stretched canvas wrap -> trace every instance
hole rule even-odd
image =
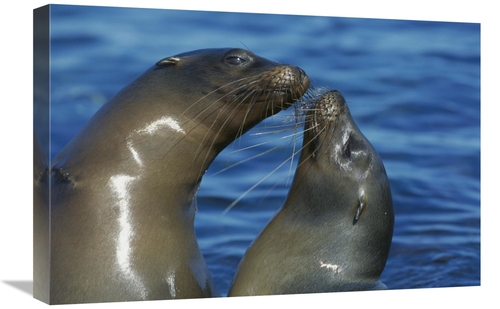
[[[393,289],[480,286],[480,24],[474,23],[287,15],[61,5],[49,5],[33,10],[34,69],[33,208],[34,298],[49,304],[86,303],[333,292],[379,289]],[[355,159],[368,152],[373,160],[367,167]],[[319,165],[326,156],[341,165]],[[323,132],[347,132],[340,138]],[[379,165],[377,177],[368,176]],[[325,104],[328,94],[333,98],[330,105]],[[334,181],[338,175],[350,177]]]

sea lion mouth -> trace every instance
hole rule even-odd
[[[323,130],[326,126],[330,128],[335,127],[339,120],[339,116],[341,115],[343,106],[345,105],[345,100],[340,92],[336,90],[329,91],[323,92],[315,96],[312,104],[308,107],[310,110],[309,115],[308,113],[309,120],[312,126]]]
[[[325,143],[329,146],[331,140],[335,140],[341,137],[336,135],[344,130],[339,128],[343,127],[342,120],[343,106],[346,104],[341,93],[336,90],[331,90],[323,88],[315,88],[311,86],[301,100],[296,115],[303,118],[304,124],[304,149],[307,149],[313,159],[317,156],[320,149]]]

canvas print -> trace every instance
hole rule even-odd
[[[34,297],[49,304],[65,304],[363,291],[480,286],[480,25],[475,23],[400,20],[59,5],[50,5],[34,10],[34,206]]]

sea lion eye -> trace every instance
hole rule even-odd
[[[226,62],[231,65],[240,65],[244,64],[247,60],[247,59],[237,56],[229,56],[226,58]]]

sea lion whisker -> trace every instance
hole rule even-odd
[[[255,79],[247,83],[242,84],[228,92],[207,106],[193,118],[189,119],[185,122],[183,124],[196,120],[201,115],[207,110],[219,102],[225,99],[230,96],[234,96],[233,101],[237,101],[242,102],[246,100],[246,96],[242,101],[239,97],[243,94],[250,92],[250,93],[256,91],[253,89],[248,89],[248,85],[258,82],[258,78],[261,75],[257,75],[252,76],[248,76],[226,84],[217,88],[204,96],[195,102],[182,113],[181,116],[185,114],[188,110],[205,98],[212,94],[216,93],[222,89],[231,86],[236,83],[246,80],[251,79]],[[246,91],[240,92],[241,89],[245,89]]]
[[[243,134],[244,128],[244,124],[245,124],[250,113],[250,112],[258,101],[259,93],[258,91],[252,90],[245,94],[243,101],[244,101],[248,99],[253,96],[249,103],[244,116],[237,133],[237,136],[241,136]],[[235,108],[235,111],[240,105],[239,103]]]
[[[292,155],[290,159],[293,163],[293,155],[299,153],[295,151],[295,147],[297,138],[302,136],[303,132],[298,132],[295,127],[293,128],[294,132],[293,133],[285,136],[281,136],[275,139],[270,140],[266,140],[263,142],[255,144],[242,148],[230,151],[229,154],[236,153],[249,150],[255,148],[260,147],[267,144],[273,144],[281,140],[293,140]],[[244,163],[272,152],[280,148],[284,147],[285,143],[283,143],[245,159],[241,160],[226,167],[210,175],[210,176],[214,176],[237,166]],[[293,129],[289,127],[282,131],[288,131]],[[290,144],[288,141],[286,144]]]
[[[230,153],[242,152],[241,151],[247,150],[264,145],[270,143],[274,143],[278,140],[282,140],[291,138],[295,141],[297,137],[303,133],[298,133],[298,128],[300,124],[297,117],[294,117],[295,123],[293,127],[294,132],[290,135],[283,136],[278,138],[279,139],[270,140],[250,146],[236,150]],[[235,163],[211,175],[215,175],[234,167],[243,163],[246,162],[282,147],[282,144],[272,148],[268,150],[241,161]],[[277,128],[282,128],[284,129],[267,132],[264,134],[274,134],[291,130],[290,125],[286,124],[280,124]],[[293,166],[293,156],[295,153],[296,142],[293,142],[293,146],[289,175],[292,174],[291,170]],[[270,127],[266,127],[267,130]]]
[[[262,93],[266,93],[267,95],[264,101],[266,101],[268,106],[275,104],[274,99],[279,99],[281,103],[280,104],[281,108],[283,108],[283,97],[275,98],[269,97],[276,94],[275,87],[270,88],[267,86],[262,90],[257,91],[254,89],[250,89],[244,96],[244,100],[246,100],[253,96],[253,98],[248,105],[245,115],[237,135],[240,136],[243,132],[243,128],[247,118],[254,106],[258,102],[259,102],[258,98],[260,97]],[[266,112],[271,108],[267,107]],[[267,113],[264,117],[268,117]]]
[[[232,108],[232,110],[223,122],[216,136],[221,133],[221,132],[227,123],[232,120],[231,117],[240,107],[245,102],[249,101],[248,106],[245,112],[245,114],[238,129],[236,133],[235,139],[240,136],[245,132],[245,124],[250,113],[253,108],[257,103],[263,100],[259,100],[260,96],[264,91],[262,90],[250,89],[246,89],[246,91],[234,98],[232,102],[238,102],[235,104],[228,104],[222,108],[228,108],[226,109]],[[220,110],[219,116],[222,112]]]
[[[183,124],[184,125],[189,122],[193,122],[198,119],[198,117],[205,113],[205,112],[224,99],[231,95],[234,95],[234,92],[236,92],[240,89],[245,87],[245,83],[244,85],[240,85],[239,88],[236,88],[227,93],[213,101],[199,112],[196,116],[185,121]],[[234,84],[235,83],[231,82],[214,90],[207,94],[202,97],[195,102],[190,105],[180,116],[186,115],[184,114],[195,105],[197,104],[210,95],[215,93],[224,87]]]
[[[210,176],[214,176],[219,174],[230,169],[235,167],[239,165],[257,158],[262,156],[268,153],[270,153],[281,147],[281,145],[278,145],[274,147],[264,151],[252,156],[239,161],[216,172],[210,175]]]
[[[242,194],[234,201],[228,206],[226,207],[222,213],[224,215],[231,209],[242,199],[249,193],[269,177],[286,163],[287,163],[289,159],[287,159],[272,171],[255,184],[252,186]]]
[[[201,120],[205,120],[218,110],[215,110],[209,114],[205,114],[206,111],[210,109],[215,105],[224,99],[228,96],[232,94],[232,92],[228,92],[228,93],[215,100],[195,116],[193,118],[189,119],[182,123],[181,127],[185,125],[189,122],[193,122],[199,119],[204,113],[206,117]],[[198,121],[195,126],[188,130],[186,134],[185,134],[174,143],[171,147],[164,155],[164,157],[168,155],[173,148],[174,150],[178,143],[182,141],[185,138],[192,132],[197,129],[197,127],[203,123],[203,121]],[[181,116],[185,114],[187,110],[202,100],[201,98],[194,103],[186,110],[181,114]],[[197,157],[196,153],[193,160]],[[203,98],[207,97],[209,95],[205,95]],[[217,92],[215,90],[210,93]],[[199,145],[202,147],[203,143]],[[231,83],[225,84],[227,85]],[[205,132],[208,133],[208,131]]]
[[[264,123],[264,125],[261,129],[262,132],[253,132],[252,135],[258,135],[273,134],[274,131],[280,132],[284,130],[288,130],[293,127],[294,127],[298,124],[301,125],[300,120],[295,120],[296,117],[291,115],[282,115],[278,114],[269,119],[273,122],[268,122]]]
[[[298,151],[296,151],[297,139],[298,136],[301,135],[303,136],[305,130],[303,129],[300,133],[300,134],[297,133],[300,125],[297,117],[296,120],[294,128],[294,133],[292,136],[294,142],[293,143],[293,148],[291,157],[290,162],[290,168],[288,173],[286,185],[288,186],[288,182],[290,177],[290,175],[292,175],[293,162],[296,154],[302,151],[303,147],[303,144],[301,147]]]
[[[235,139],[243,134],[246,120],[250,110],[256,103],[258,100],[260,91],[257,91],[252,89],[245,92],[247,93],[243,98],[239,97],[235,97],[232,101],[232,103],[225,104],[218,109],[218,113],[210,127],[210,130],[216,125],[217,121],[226,109],[232,109],[229,114],[225,115],[225,119],[220,126],[213,139],[210,145],[210,149],[214,146],[214,142],[218,139],[218,137],[224,129],[228,122],[232,121],[233,115],[238,111],[240,106],[245,102],[250,99],[247,110],[243,119],[236,133]],[[209,130],[207,130],[204,138],[203,139],[204,141],[208,134]],[[208,157],[208,152],[203,162],[205,163]],[[195,158],[198,157],[196,153]],[[233,104],[237,101],[236,105]],[[201,147],[201,143],[200,145],[199,150]]]
[[[301,147],[297,152],[295,149],[295,142],[294,144],[293,151],[291,156],[286,159],[274,169],[260,180],[248,189],[235,200],[230,205],[226,207],[222,213],[224,215],[230,210],[242,199],[253,190],[282,167],[288,162],[290,161],[290,164],[292,164],[295,157],[305,146]],[[258,157],[267,153],[274,151],[283,146],[279,145],[268,150],[249,159],[243,160],[245,162],[253,158]],[[219,173],[244,162],[238,162],[216,173]],[[297,134],[289,135],[296,138]]]
[[[212,141],[210,148],[212,148],[215,141],[228,122],[231,121],[233,115],[239,108],[246,101],[250,100],[248,107],[243,120],[240,125],[239,129],[236,134],[235,138],[243,134],[247,116],[249,115],[250,111],[254,105],[258,102],[259,94],[263,92],[262,90],[258,91],[254,89],[248,89],[248,84],[254,83],[252,81],[249,83],[247,83],[229,92],[224,96],[219,99],[221,100],[227,96],[232,95],[240,89],[244,88],[247,89],[243,92],[235,94],[235,98],[232,99],[232,102],[239,102],[235,105],[229,103],[222,106],[218,109],[218,114],[215,118],[209,129],[212,129],[215,125],[219,116],[223,114],[224,110],[227,109],[232,108],[232,110],[226,117]],[[210,106],[206,107],[198,116],[197,114],[196,119],[212,105],[216,103],[214,102]],[[208,129],[203,140],[204,141],[209,131]],[[198,155],[198,150],[195,155],[193,161]],[[202,142],[198,149],[200,149],[204,143]],[[208,115],[210,115],[217,111],[214,111]],[[205,162],[207,158],[205,158],[204,161]]]
[[[285,162],[290,161],[291,165],[291,169],[292,168],[294,159],[297,154],[301,153],[303,149],[307,147],[310,143],[314,142],[314,139],[322,133],[325,129],[326,128],[323,128],[317,132],[315,136],[310,140],[306,143],[301,145],[300,149],[296,150],[296,146],[297,142],[296,138],[304,135],[306,132],[315,130],[318,128],[314,127],[309,127],[311,128],[306,128],[301,132],[294,132],[294,134],[288,136],[293,138],[294,142],[293,141],[292,153],[289,158],[285,160]],[[305,159],[298,163],[297,167],[306,162],[309,157]],[[292,172],[290,168],[287,178],[291,175],[292,175]]]
[[[239,165],[257,158],[269,153],[273,152],[282,147],[283,147],[284,143],[283,144],[277,145],[273,147],[254,155],[245,159],[241,160],[226,167],[212,174],[210,174],[210,176],[214,176],[224,172]],[[259,144],[250,146],[230,152],[231,153],[235,153],[247,150],[264,145],[268,143],[273,143],[278,140],[283,139],[288,139],[291,135],[285,137],[281,137],[273,141],[266,141]]]
[[[273,174],[280,168],[288,161],[290,161],[290,166],[293,167],[293,161],[296,155],[299,154],[302,149],[302,146],[297,152],[296,147],[297,137],[301,136],[304,133],[300,132],[295,132],[292,134],[284,137],[280,137],[279,139],[287,139],[292,138],[293,142],[292,153],[288,159],[284,160],[282,164],[280,165],[257,183],[252,187],[248,189],[245,193],[240,196],[240,199],[235,201],[226,209],[224,213],[227,213],[230,209],[236,205],[238,201],[253,190],[262,182]],[[238,165],[274,151],[279,148],[283,147],[283,144],[274,147],[244,160],[242,160],[227,167],[211,175],[212,176],[223,172]],[[282,181],[278,181],[269,189],[267,194],[260,199],[262,200]],[[292,175],[291,168],[290,170],[286,177],[282,177],[287,179]],[[269,143],[267,141],[261,144]],[[285,185],[288,186],[288,180]],[[252,148],[251,146],[246,149]]]
[[[300,149],[296,150],[297,139],[296,138],[301,136],[305,133],[303,132],[306,131],[313,129],[312,128],[306,129],[302,132],[293,132],[295,133],[287,137],[292,137],[294,142],[293,141],[292,153],[278,168],[274,170],[271,174],[273,173],[282,166],[288,161],[290,162],[290,169],[286,176],[282,178],[287,180],[285,186],[288,186],[288,180],[293,173],[292,174],[293,162],[294,160],[296,155],[302,152],[302,150],[311,142],[304,144],[306,145],[301,145]],[[281,181],[278,181],[269,189],[267,194],[265,195],[267,196]],[[282,146],[277,146],[270,150],[274,150]],[[301,163],[299,162],[297,165],[297,167],[303,163],[307,160],[303,160],[305,161]],[[265,196],[260,199],[261,200],[265,198]],[[296,131],[297,126],[296,128],[295,126],[295,131]],[[269,174],[266,178],[270,176]],[[248,194],[251,190],[247,193]],[[254,189],[253,187],[252,190]]]
[[[275,121],[271,124],[267,123],[261,128],[259,132],[252,132],[251,136],[260,136],[274,134],[283,132],[291,130],[296,130],[301,127],[305,124],[303,117],[299,117],[288,115],[284,115],[283,120],[279,121]],[[269,119],[276,120],[281,115],[279,114],[274,116]]]
[[[197,124],[184,136],[176,143],[179,143],[182,139],[186,138],[189,133],[197,129],[198,126],[202,124],[204,120],[210,118],[215,112],[217,114],[210,126],[205,131],[205,133],[192,159],[192,163],[198,158],[204,148],[209,144],[205,142],[217,123],[217,121],[224,113],[226,109],[234,108],[228,115],[225,115],[225,119],[219,129],[213,137],[208,149],[213,149],[213,147],[223,129],[226,125],[232,119],[233,115],[241,104],[245,101],[237,98],[233,98],[227,103],[220,106],[216,109],[207,114],[206,111],[211,109],[216,104],[220,101],[229,96],[240,88],[236,88],[236,89],[225,94],[221,97],[213,101],[210,105],[206,107],[197,115],[193,119],[189,119],[186,123],[190,121],[199,120]],[[202,166],[206,165],[206,163],[211,152],[207,150]],[[206,171],[201,167],[197,174],[201,175]],[[195,165],[191,164],[188,169],[190,169]],[[238,103],[234,106],[233,102],[237,101]],[[244,122],[240,127],[244,126]],[[246,87],[243,85],[239,87]],[[203,114],[204,118],[201,117]]]
[[[184,116],[188,111],[200,102],[209,96],[225,88],[233,85],[247,79],[259,76],[260,75],[257,75],[253,76],[246,76],[236,80],[230,82],[216,88],[204,95],[194,102],[178,116],[180,117]],[[232,89],[228,94],[235,92],[240,88],[237,87],[236,89]],[[244,84],[239,87],[243,87],[246,85]]]
[[[229,109],[232,104],[226,104],[221,107],[217,110],[218,114],[215,118],[210,127],[208,131],[207,129],[202,140],[202,142],[198,148],[197,152],[194,157],[193,160],[197,158],[200,151],[201,150],[205,140],[214,126],[216,125],[217,121],[222,114],[226,109]],[[237,104],[236,108],[233,108],[231,112],[228,114],[222,124],[217,131],[210,144],[209,149],[211,149],[214,147],[215,141],[217,141],[219,136],[227,124],[233,116],[237,109],[244,102],[242,101]],[[207,152],[203,161],[204,165],[208,159],[209,152]],[[204,172],[203,170],[200,170],[200,174]],[[238,132],[235,138],[236,139],[238,135]],[[241,129],[241,124],[240,127]],[[239,132],[240,128],[238,131]]]
[[[244,80],[260,76],[256,74],[257,75],[243,77],[225,84],[211,91],[197,100],[193,103],[179,115],[179,119],[186,114],[189,110],[200,102],[204,99],[213,94],[226,87],[228,87]],[[187,120],[181,124],[181,127],[185,126],[187,123],[196,121],[197,119],[209,109],[219,102],[240,89],[246,87],[248,84],[243,84],[220,97],[216,100],[213,101],[194,117]],[[188,131],[188,134],[180,138],[177,143],[174,144],[171,149],[175,148],[178,142],[182,141],[189,133],[196,129],[197,126],[201,124],[201,122],[198,122],[195,127]],[[165,156],[170,152],[168,150]],[[211,115],[210,113],[205,119]]]
[[[253,190],[282,167],[288,162],[293,160],[297,154],[301,151],[303,147],[301,147],[298,151],[294,151],[291,156],[290,156],[269,173],[263,177],[263,178],[253,185],[242,194],[234,201],[228,206],[225,209],[222,214],[225,214],[230,210],[242,199]],[[273,151],[282,146],[280,145],[277,146],[272,148],[265,152],[266,153]]]
[[[291,139],[293,144],[291,156],[273,171],[265,177],[258,183],[260,183],[274,173],[280,168],[288,161],[290,161],[290,168],[289,172],[285,178],[290,179],[289,178],[292,173],[293,162],[295,155],[299,153],[302,148],[297,152],[296,149],[297,137],[303,136],[303,131],[298,131],[299,126],[305,124],[298,120],[305,118],[300,116],[293,117],[294,121],[294,124],[292,128],[288,123],[283,123],[276,126],[278,128],[282,127],[283,129],[258,133],[254,135],[274,134],[287,131],[293,129],[293,133],[289,135],[284,136],[274,140],[267,141],[260,144],[273,143],[277,140]],[[260,154],[253,156],[257,157],[269,152],[271,152],[283,146],[279,145],[272,148],[267,151]],[[265,198],[279,183],[278,181],[276,184],[271,187],[266,195],[261,198],[261,200]],[[227,168],[219,172],[221,172],[251,159],[250,157],[248,160],[241,160],[244,162],[238,162]],[[303,97],[301,97],[295,102],[294,106],[296,110]],[[252,187],[244,194],[247,194],[253,190],[256,186]],[[250,149],[254,147],[250,146],[245,149]],[[266,130],[270,127],[266,126]],[[288,186],[288,180],[287,181],[286,186]]]
[[[306,147],[310,145],[311,143],[315,142],[315,140],[320,134],[324,132],[326,128],[321,128],[323,129],[319,130],[317,134],[301,147],[301,151]],[[298,167],[306,162],[311,158],[313,158],[315,157],[317,152],[319,149],[319,148],[315,150],[317,151],[312,152],[300,162],[298,163],[297,167]]]
[[[268,140],[245,147],[230,151],[229,154],[236,153],[249,150],[255,148],[260,147],[267,144],[273,144],[281,140],[286,140],[296,136],[302,134],[302,132],[295,132],[295,130],[294,129],[294,133],[287,135],[278,137],[278,138]],[[271,134],[276,133],[278,133],[291,130],[291,128],[290,128],[279,131],[271,132]]]
[[[265,91],[261,91],[257,92],[253,91],[252,92],[247,94],[246,96],[247,98],[251,95],[253,95],[253,98],[248,106],[246,111],[241,125],[240,126],[239,132],[240,134],[241,135],[243,127],[244,124],[251,111],[255,105],[256,104],[257,104],[260,94],[264,92]],[[267,100],[269,99],[267,98],[264,100],[268,103],[265,104],[269,105],[271,103]],[[263,117],[266,117],[267,119],[267,114]],[[269,108],[266,108],[266,112],[268,109]]]

